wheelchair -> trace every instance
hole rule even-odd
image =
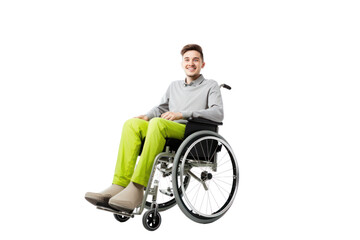
[[[142,221],[145,228],[150,231],[158,229],[161,223],[161,217],[160,212],[167,210],[176,205],[178,205],[181,210],[187,217],[196,222],[204,224],[214,222],[223,216],[230,208],[235,198],[237,192],[239,181],[239,173],[237,161],[234,152],[228,143],[218,132],[218,128],[223,123],[215,122],[201,118],[189,118],[186,126],[184,140],[172,139],[166,139],[166,143],[163,151],[156,156],[148,183],[146,187],[142,204],[131,213],[120,211],[107,207],[97,206],[98,209],[108,211],[113,213],[116,220],[120,222],[125,222],[136,215],[141,215],[146,208]],[[230,86],[223,84],[220,86],[230,90]]]

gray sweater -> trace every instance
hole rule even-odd
[[[197,79],[188,84],[183,80],[173,81],[168,88],[159,105],[154,107],[146,114],[149,119],[162,116],[161,114],[169,111],[174,112],[181,112],[184,120],[178,120],[177,122],[185,123],[189,117],[200,117],[217,122],[221,122],[223,119],[223,104],[219,85],[216,81],[205,79],[202,74]]]

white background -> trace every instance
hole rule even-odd
[[[0,147],[1,239],[129,239],[133,236],[169,239],[221,239],[225,236],[240,239],[360,239],[360,234],[360,136],[359,92],[360,70],[360,9],[356,1],[255,1],[64,1],[14,1],[0,2]],[[171,81],[185,78],[181,66],[180,50],[187,43],[197,43],[203,47],[206,65],[202,72],[204,76],[232,86],[233,90],[223,92],[225,108],[225,121],[219,132],[230,142],[239,162],[241,179],[237,198],[228,213],[218,221],[207,225],[198,224],[186,218],[177,206],[162,214],[163,222],[158,231],[150,232],[144,229],[139,216],[123,224],[116,221],[111,214],[97,210],[84,200],[86,191],[99,191],[111,184],[122,126],[128,118],[144,113],[157,104]]]

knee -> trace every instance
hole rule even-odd
[[[132,118],[130,119],[129,119],[124,123],[123,128],[135,128],[135,129],[140,127],[141,125],[146,124],[148,123],[144,120],[136,118]]]
[[[149,128],[154,129],[159,129],[163,128],[164,122],[164,121],[168,121],[167,120],[157,117],[156,118],[152,118],[149,123]]]
[[[126,120],[123,126],[126,127],[132,126],[136,121],[135,122],[135,118],[130,118],[132,119],[128,119],[127,122]]]

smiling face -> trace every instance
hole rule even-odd
[[[200,76],[200,72],[203,67],[205,66],[205,61],[204,63],[199,52],[195,50],[191,50],[186,52],[183,55],[182,66],[184,70],[187,77],[187,83],[189,83],[194,80],[195,80]]]

